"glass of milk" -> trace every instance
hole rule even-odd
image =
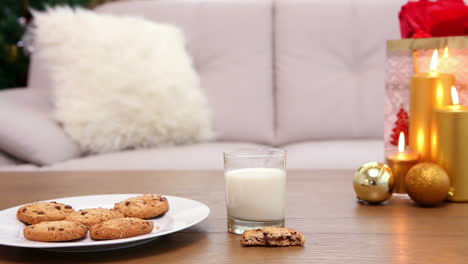
[[[239,149],[236,150],[224,152],[224,166],[225,170],[224,174],[226,186],[226,198],[228,222],[227,223],[229,232],[237,234],[242,234],[245,230],[266,227],[284,227],[285,209],[286,181],[286,155],[285,151],[277,149]]]

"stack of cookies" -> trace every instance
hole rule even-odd
[[[17,218],[27,225],[23,231],[25,238],[29,240],[47,242],[68,241],[80,239],[86,237],[88,230],[92,239],[98,240],[117,239],[131,237],[150,233],[154,228],[153,222],[145,219],[156,217],[165,214],[169,208],[168,200],[164,197],[160,195],[145,195],[131,198],[130,198],[115,204],[114,209],[94,208],[75,211],[71,206],[55,202],[45,202],[26,205],[19,208],[17,212]]]

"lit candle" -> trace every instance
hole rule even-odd
[[[413,75],[411,82],[410,109],[409,124],[409,144],[411,149],[419,154],[421,161],[435,161],[435,151],[434,147],[437,141],[437,133],[434,126],[434,110],[446,106],[450,104],[450,89],[455,83],[455,79],[454,75],[437,73],[438,53],[435,49],[431,61],[430,72],[417,74]]]
[[[458,94],[455,87],[452,87],[452,98],[453,104],[435,111],[436,117],[436,125],[439,135],[437,145],[436,161],[441,167],[445,169],[451,180],[451,188],[449,199],[453,201],[468,201],[468,107],[459,105]]]
[[[412,153],[408,151],[405,151],[405,134],[401,131],[399,135],[398,146],[398,152],[394,154],[387,156],[386,160],[388,165],[391,169],[393,173],[395,178],[394,193],[406,193],[405,186],[405,181],[406,175],[410,168],[417,164],[420,156],[416,153]]]

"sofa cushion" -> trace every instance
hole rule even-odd
[[[289,169],[356,169],[365,162],[373,161],[384,162],[384,143],[380,140],[349,140],[347,141],[312,141],[282,146],[287,152],[287,168]]]
[[[0,167],[11,166],[18,164],[19,162],[14,159],[10,156],[4,153],[0,152]]]
[[[200,144],[152,149],[128,151],[91,156],[67,161],[50,166],[42,168],[44,170],[193,170],[200,170],[223,169],[223,151],[241,148],[262,147],[261,145],[242,143],[235,143],[219,142],[217,143],[204,143]]]
[[[183,29],[187,39],[189,51],[194,60],[195,67],[201,78],[201,85],[206,91],[209,103],[214,114],[214,128],[218,140],[245,141],[261,143],[272,143],[274,134],[273,123],[272,60],[272,6],[270,1],[220,1],[216,0],[196,1],[167,1],[135,0],[109,3],[97,8],[97,12],[125,15],[141,16],[153,21],[174,24]],[[46,70],[40,58],[35,56],[32,61],[29,85],[34,89],[42,89],[45,93],[50,84]]]
[[[0,166],[0,171],[3,172],[12,172],[25,171],[29,172],[33,171],[38,171],[39,169],[39,167],[35,165],[23,163],[21,164]]]
[[[277,143],[282,144],[306,140],[341,139],[359,138],[364,139],[383,139],[384,102],[385,44],[387,39],[399,38],[398,13],[401,6],[407,0],[384,0],[380,1],[356,0],[335,1],[313,0],[278,0],[275,14],[275,54],[277,113]]]
[[[208,143],[178,147],[120,152],[80,158],[58,163],[52,166],[40,167],[29,165],[0,167],[0,171],[11,170],[108,170],[202,170],[223,170],[223,163],[222,152],[238,148],[265,147],[261,145],[242,143],[234,143],[221,142],[217,143]],[[383,141],[373,140],[351,140],[347,141],[312,141],[282,146],[287,152],[287,169],[356,169],[362,164],[368,161],[384,162],[384,148]]]

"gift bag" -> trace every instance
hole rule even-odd
[[[460,104],[468,106],[468,36],[460,36],[458,37],[424,38],[414,39],[388,40],[387,45],[386,72],[385,99],[385,109],[384,136],[386,153],[393,152],[397,145],[400,132],[404,132],[407,140],[409,137],[409,123],[410,85],[412,76],[417,72],[422,73],[430,71],[430,65],[434,50],[438,50],[438,57],[437,72],[442,73],[449,73],[455,75],[457,88],[460,98]],[[408,139],[405,143],[408,145]]]

